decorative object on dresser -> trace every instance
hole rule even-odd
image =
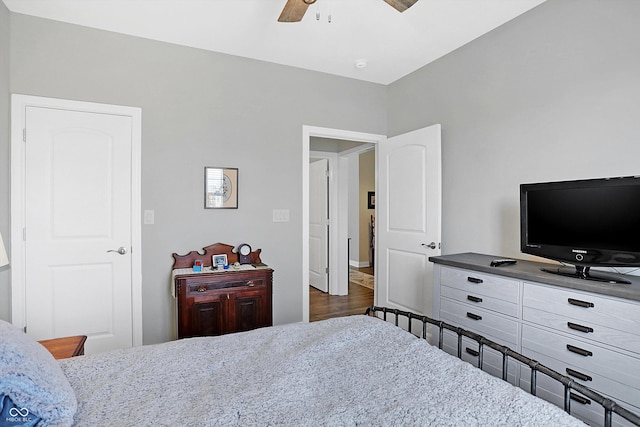
[[[84,344],[88,336],[84,335],[74,336],[37,341],[42,345],[51,353],[56,360],[84,355]]]
[[[247,264],[251,263],[250,259],[251,249],[252,251],[251,246],[245,243],[238,245],[238,253],[239,263],[242,264]]]
[[[229,269],[212,269],[212,256],[225,255],[230,266],[239,263],[239,255],[232,245],[217,243],[203,248],[204,254],[197,251],[192,251],[185,255],[172,254],[174,260],[172,275],[172,293],[177,300],[178,320],[178,338],[226,334],[236,332],[249,330],[272,325],[272,282],[273,270],[261,262],[261,248],[248,254],[249,264],[241,264]],[[194,272],[192,268],[195,260],[203,260],[202,272]]]
[[[540,363],[616,401],[633,412],[640,413],[640,384],[636,381],[640,376],[640,277],[628,275],[623,277],[631,284],[612,284],[548,274],[542,271],[549,264],[520,260],[515,264],[496,268],[489,265],[497,257],[472,253],[463,253],[429,258],[436,264],[434,286],[434,317],[471,330],[535,359]],[[572,414],[589,423],[601,423],[601,410],[584,396],[570,392]],[[561,384],[542,379],[538,383],[538,396],[561,407],[566,391]],[[521,364],[511,364],[508,376],[509,381],[527,390],[530,384],[529,367]],[[502,354],[484,352],[485,370],[496,375],[502,363]],[[470,345],[465,348],[463,358],[473,364],[478,364],[477,351]],[[444,349],[451,353],[456,345],[455,337],[449,336],[449,342],[445,339]]]

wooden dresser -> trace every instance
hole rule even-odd
[[[87,336],[83,335],[79,336],[75,336],[38,341],[39,343],[45,347],[54,357],[56,359],[62,359],[84,355],[84,346]]]
[[[204,248],[205,254],[193,251],[186,255],[173,254],[174,259],[173,282],[178,314],[178,338],[217,335],[249,330],[272,325],[272,286],[273,270],[262,264],[259,256],[260,250],[251,253],[251,264],[243,264],[238,271],[232,267],[227,270],[211,270],[211,257],[215,255],[226,254],[229,264],[233,265],[238,259],[237,254],[233,252],[233,246],[218,243]],[[195,260],[202,260],[203,272],[194,272],[192,266]]]

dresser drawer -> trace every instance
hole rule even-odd
[[[486,296],[516,304],[519,304],[519,282],[516,280],[468,270],[464,270],[448,267],[441,268],[440,283],[441,285],[478,295]]]
[[[581,369],[552,358],[547,355],[536,352],[530,349],[525,349],[528,356],[536,360],[542,364],[562,374],[571,377],[576,382],[595,390],[600,393],[614,399],[623,406],[634,406],[638,405],[638,397],[640,393],[637,389],[630,385],[618,383],[608,378],[593,372]],[[528,391],[530,388],[530,370],[528,368],[522,368],[522,377],[520,383],[523,388]],[[552,387],[548,385],[545,388],[554,390],[555,394],[561,397],[563,396],[563,386],[559,384]],[[538,373],[537,378],[538,382],[541,378],[549,378],[542,374]],[[551,380],[548,380],[548,384],[553,384]],[[598,408],[599,413],[602,410]]]
[[[501,316],[489,311],[448,300],[443,298],[441,301],[441,307],[440,316],[443,321],[453,324],[491,339],[499,343],[510,347],[516,351],[518,341],[518,323],[504,316]]]
[[[231,280],[217,281],[199,281],[195,282],[191,281],[186,282],[186,295],[195,297],[204,295],[221,290],[231,290],[231,288],[237,288],[246,287],[259,289],[266,287],[266,281],[262,278],[252,278],[248,279]]]
[[[483,351],[483,365],[482,370],[496,377],[502,378],[502,354],[488,346],[484,346]],[[462,359],[476,367],[479,365],[479,346],[476,341],[466,337],[462,337],[462,342],[461,353]],[[443,350],[457,357],[458,344],[457,343],[457,335],[451,331],[446,331],[444,337]],[[509,383],[517,386],[517,373],[519,368],[518,364],[511,359],[508,366],[508,374],[507,378]],[[494,341],[499,341],[494,337],[483,335],[487,338]]]
[[[600,343],[606,346],[611,346],[640,354],[640,338],[636,335],[586,321],[579,319],[570,318],[561,314],[553,313],[524,306],[523,309],[523,320],[560,331],[574,336],[578,339]]]
[[[604,411],[600,405],[591,401],[577,392],[571,392],[574,397],[571,400],[570,407],[572,415],[584,421],[590,425],[596,426],[600,426],[604,425]],[[560,408],[564,409],[564,386],[560,383],[547,377],[546,375],[538,373],[536,380],[536,396],[554,404]],[[530,387],[530,372],[528,368],[523,367],[521,370],[520,387],[529,393]],[[612,416],[612,426],[617,427],[634,427],[634,424],[615,414]],[[621,399],[614,399],[626,409],[636,413],[640,411],[638,408],[625,402]],[[553,365],[553,363],[547,363],[539,360],[546,366],[558,371]],[[544,356],[532,354],[533,359],[539,356],[541,360]],[[611,398],[614,396],[605,396]]]
[[[546,326],[582,337],[640,353],[640,304],[632,302],[611,299],[591,294],[528,283],[524,283],[523,298],[523,318],[528,321]],[[594,332],[580,332],[591,328]],[[573,329],[567,324],[572,323]]]
[[[518,304],[510,301],[507,301],[475,292],[463,290],[446,286],[442,286],[440,290],[441,297],[445,297],[459,302],[463,302],[474,307],[490,310],[513,317],[518,317],[519,308]]]
[[[522,352],[532,358],[528,353],[543,355],[545,360],[554,359],[562,365],[548,366],[566,375],[566,368],[568,368],[591,377],[592,381],[579,381],[586,385],[614,398],[636,406],[640,406],[640,384],[636,381],[640,376],[640,359],[558,334],[527,325],[523,325],[522,332]]]

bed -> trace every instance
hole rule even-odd
[[[474,334],[413,314],[374,307],[365,315],[351,316],[310,323],[289,324],[216,337],[200,337],[56,361],[38,344],[10,324],[0,321],[0,417],[0,425],[12,425],[64,426],[68,425],[89,426],[248,426],[277,425],[290,426],[345,425],[409,426],[413,425],[516,426],[585,425],[561,409],[446,353],[396,326],[401,316],[409,316],[409,324],[422,323],[424,331],[434,324],[441,332],[445,327],[470,336]],[[639,419],[616,405],[604,403],[638,424]],[[494,344],[481,339],[484,346]]]

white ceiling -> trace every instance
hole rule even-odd
[[[338,75],[383,84],[389,84],[540,4],[546,0],[420,0],[403,14],[398,12],[382,0],[319,0],[309,8],[301,23],[281,23],[276,22],[286,0],[3,0],[10,11],[126,34]],[[358,68],[353,64],[360,59],[366,60],[366,68]],[[316,12],[321,15],[316,21]]]

